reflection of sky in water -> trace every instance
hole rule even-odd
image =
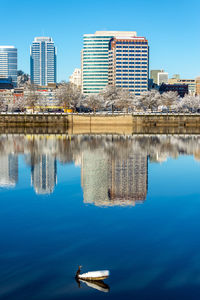
[[[198,151],[198,142],[193,142],[193,146],[187,140],[187,154],[181,140],[179,155],[173,160],[169,143],[166,151],[168,159],[161,163],[155,163],[156,157],[152,145],[144,146],[142,155],[148,155],[148,193],[144,201],[134,206],[105,206],[94,205],[96,200],[90,204],[84,202],[84,184],[82,176],[89,176],[86,169],[83,173],[80,156],[86,151],[85,160],[88,156],[88,150],[96,154],[97,149],[88,149],[83,143],[75,164],[74,152],[67,148],[63,149],[68,152],[68,159],[63,157],[61,162],[56,155],[56,179],[53,192],[44,194],[37,194],[31,182],[31,160],[37,165],[39,161],[37,155],[30,159],[30,152],[22,153],[18,156],[18,177],[10,177],[16,180],[16,186],[11,189],[0,187],[0,236],[1,240],[0,255],[0,299],[7,299],[87,299],[102,299],[106,296],[110,299],[198,299],[200,295],[200,231],[200,200],[199,179],[200,163],[194,159],[192,153]],[[83,271],[105,269],[110,269],[111,275],[107,282],[111,288],[110,293],[105,294],[84,285],[82,289],[78,288],[73,276],[79,264],[83,264]],[[117,150],[123,153],[123,159],[118,157],[112,164],[120,176],[124,170],[129,171],[124,161],[122,171],[116,162],[123,161],[127,154],[131,158],[130,163],[134,164],[136,157],[132,155],[139,151],[126,153],[122,147]],[[88,197],[92,197],[91,192],[98,196],[98,181],[87,180],[87,190],[93,184]],[[114,150],[111,142],[107,147],[106,162],[110,162]],[[106,171],[106,164],[97,173],[100,179],[104,182],[103,175]],[[93,167],[90,163],[90,176],[95,176]],[[100,163],[105,156],[101,155],[96,162]],[[55,177],[50,176],[48,182],[51,184]],[[139,184],[147,182],[139,180],[133,184]],[[173,143],[173,151],[179,152]],[[44,162],[45,172],[49,171]],[[127,178],[136,174],[128,173]],[[117,175],[111,180],[118,180]],[[123,188],[128,186],[123,182]],[[42,170],[37,170],[39,175]],[[138,164],[137,173],[140,168]]]

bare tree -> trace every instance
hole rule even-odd
[[[102,97],[103,100],[104,108],[111,108],[113,112],[114,111],[116,100],[120,97],[118,96],[120,89],[114,86],[109,85],[98,94]]]
[[[152,91],[149,91],[141,93],[141,95],[137,97],[138,99],[137,104],[137,108],[142,109],[145,111],[148,110],[154,111],[152,110],[157,110],[159,105],[161,105],[161,97],[159,92],[155,90],[150,90]]]
[[[35,108],[38,104],[39,96],[37,90],[37,86],[33,84],[28,84],[30,85],[27,85],[25,92],[24,98],[24,102],[25,106],[26,106],[33,110],[34,113]]]
[[[162,105],[166,106],[168,109],[170,111],[172,107],[176,107],[177,102],[178,98],[178,94],[177,92],[169,91],[170,92],[166,92],[161,95],[161,101]]]
[[[4,112],[6,110],[7,106],[5,102],[4,96],[1,94],[0,95],[0,112]]]
[[[89,108],[95,112],[97,111],[95,110],[102,108],[103,104],[103,98],[99,95],[94,94],[89,96],[88,96],[83,100],[82,101],[82,105],[88,108]]]
[[[72,84],[71,83],[61,82],[57,90],[57,98],[61,106],[62,105],[65,109],[67,108],[71,108],[76,109],[79,103],[81,98],[81,94],[80,89],[79,89]]]
[[[200,110],[200,96],[197,96],[185,95],[185,97],[180,100],[177,106],[177,110],[181,112],[198,112],[196,111]]]

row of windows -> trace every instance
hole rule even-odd
[[[126,71],[128,71],[123,69],[131,68],[129,69],[140,68],[147,69],[147,65],[144,66],[137,62],[136,64],[135,62],[135,66],[131,65],[127,66],[123,66],[122,68],[122,65],[117,65],[116,68],[117,71],[123,71],[121,70]]]
[[[95,47],[97,46],[93,47],[86,46],[88,47],[83,47],[83,49],[91,49],[89,48],[94,49],[108,49],[108,47],[100,46]]]
[[[98,81],[92,81],[84,80],[83,84],[85,85],[85,83],[89,83],[93,84],[97,85],[95,84],[99,85],[99,83],[108,83],[107,79],[106,81],[102,81],[96,82]]]
[[[149,51],[145,50],[129,50],[125,49],[121,50],[120,49],[116,49],[116,53],[122,52],[125,53],[123,52],[131,53],[135,53],[133,52],[139,53],[143,52],[147,53]]]
[[[119,44],[125,44],[130,45],[128,44],[136,43],[135,41],[120,41],[122,42],[118,41],[116,42],[117,46]],[[140,44],[146,44],[148,43],[144,41],[142,42],[143,41],[139,42],[138,41],[136,42]]]
[[[117,64],[116,67],[116,68],[120,70],[121,69],[127,68],[131,68],[138,67],[138,65],[144,64],[147,65],[147,63],[145,62],[133,62],[128,65],[130,66],[119,64],[121,65]],[[143,66],[145,68],[148,66]]]
[[[132,85],[131,89],[129,89],[129,91],[138,92],[146,91],[146,88],[145,90],[143,86],[142,89],[138,89],[142,87],[139,86],[135,87],[135,90],[133,86]],[[127,87],[129,86],[125,85],[117,85],[117,87],[129,88]],[[135,94],[138,95],[140,94]]]
[[[101,63],[102,62],[107,63],[108,61],[109,60],[101,59],[103,60],[95,59],[97,60],[92,60],[84,59],[84,64],[93,63],[97,63],[97,62]],[[106,63],[106,65],[107,65],[107,64]]]
[[[143,53],[137,54],[130,54],[122,53],[124,54],[120,53],[116,55],[116,58],[120,58],[121,60],[121,58],[132,57],[130,58],[135,57],[146,57],[149,55],[145,54],[141,54]]]
[[[93,55],[99,55],[104,54],[108,55],[108,52],[104,50],[84,50],[83,55],[89,55],[91,53]],[[93,54],[94,51],[96,54]]]
[[[100,86],[104,87],[107,85],[105,84],[95,84],[95,89],[97,89],[97,87],[102,87]],[[84,84],[84,87],[91,87],[91,84]]]
[[[141,85],[142,84],[146,86],[148,84],[146,82],[136,81],[135,80],[134,84],[140,84]],[[128,84],[128,81],[116,81],[116,83],[119,83]],[[133,82],[129,82],[129,84],[133,84]]]
[[[145,48],[146,50],[147,46],[116,46],[117,49],[126,48],[132,49],[135,48],[137,49],[141,48]]]
[[[83,71],[83,74],[87,73],[91,73],[89,74],[94,73],[98,73],[96,74],[102,73],[106,74],[107,73],[107,69],[104,71],[99,70],[101,71],[91,71],[93,70],[89,71]]]
[[[131,73],[135,72],[136,73],[147,73],[147,70],[141,69],[143,70],[138,69],[136,70],[130,70]],[[122,71],[128,73],[128,70],[124,70]],[[121,74],[121,71],[120,73],[118,69],[117,72],[117,73]]]
[[[92,54],[84,53],[83,56],[86,57],[100,56],[107,56],[108,58],[108,53],[103,53],[105,52],[101,53],[96,53]]]
[[[128,80],[128,79],[131,80],[142,80],[140,79],[145,80],[146,78],[146,76],[134,77],[132,76],[134,75],[128,76],[128,74],[126,74],[119,76],[118,74],[116,77],[117,80],[123,80],[121,79]],[[135,76],[138,76],[138,74],[135,74]]]
[[[90,74],[92,75],[86,75],[85,74],[84,79],[94,79],[98,78],[103,79],[107,79],[107,75],[106,77],[105,74],[98,74],[98,76],[96,75]]]
[[[94,67],[99,66],[108,66],[108,64],[92,64]],[[84,67],[87,67],[91,65],[90,63],[84,63]]]
[[[90,43],[97,43],[95,42],[99,43],[97,42],[102,43],[102,42],[105,43],[105,42],[109,43],[110,39],[104,40],[106,39],[92,39],[88,40],[84,40],[83,44],[84,42],[84,44],[87,43],[87,44]]]
[[[134,61],[137,60],[143,60],[147,61],[147,58],[141,57],[133,57],[135,58],[131,57],[130,58],[124,57],[118,57],[116,58],[117,62],[120,61],[120,62],[130,60]],[[125,62],[123,63],[128,63],[126,62]]]
[[[93,43],[95,44],[89,43],[84,43],[84,47],[96,46],[100,46],[98,45],[103,46],[107,46],[108,48],[108,43]]]

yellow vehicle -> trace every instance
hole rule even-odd
[[[32,110],[38,112],[45,112],[43,111],[50,112],[60,112],[69,113],[73,113],[73,109],[71,108],[65,108],[62,106],[58,106],[54,105],[50,106],[40,106],[36,105],[38,106],[30,107],[25,108],[28,110]]]

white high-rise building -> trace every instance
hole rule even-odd
[[[75,85],[76,87],[81,88],[81,69],[77,68],[75,68],[74,72],[72,74],[69,78],[69,82]]]
[[[124,37],[122,38],[129,37],[134,37],[138,34],[134,31],[98,31],[94,34],[85,34],[83,38],[83,49],[81,53],[82,61],[81,65],[82,67],[82,92],[85,94],[90,94],[92,93],[97,94],[108,85],[108,62],[109,44],[111,39],[117,36]]]
[[[56,83],[56,49],[54,45],[54,43],[51,37],[36,37],[33,42],[30,49],[30,66],[31,82],[42,86],[47,86],[49,82],[50,83]]]
[[[11,79],[14,86],[15,88],[17,85],[17,49],[13,46],[0,46],[0,78]]]
[[[157,75],[157,81],[158,85],[161,85],[163,83],[168,84],[168,73],[164,72],[159,72]]]

